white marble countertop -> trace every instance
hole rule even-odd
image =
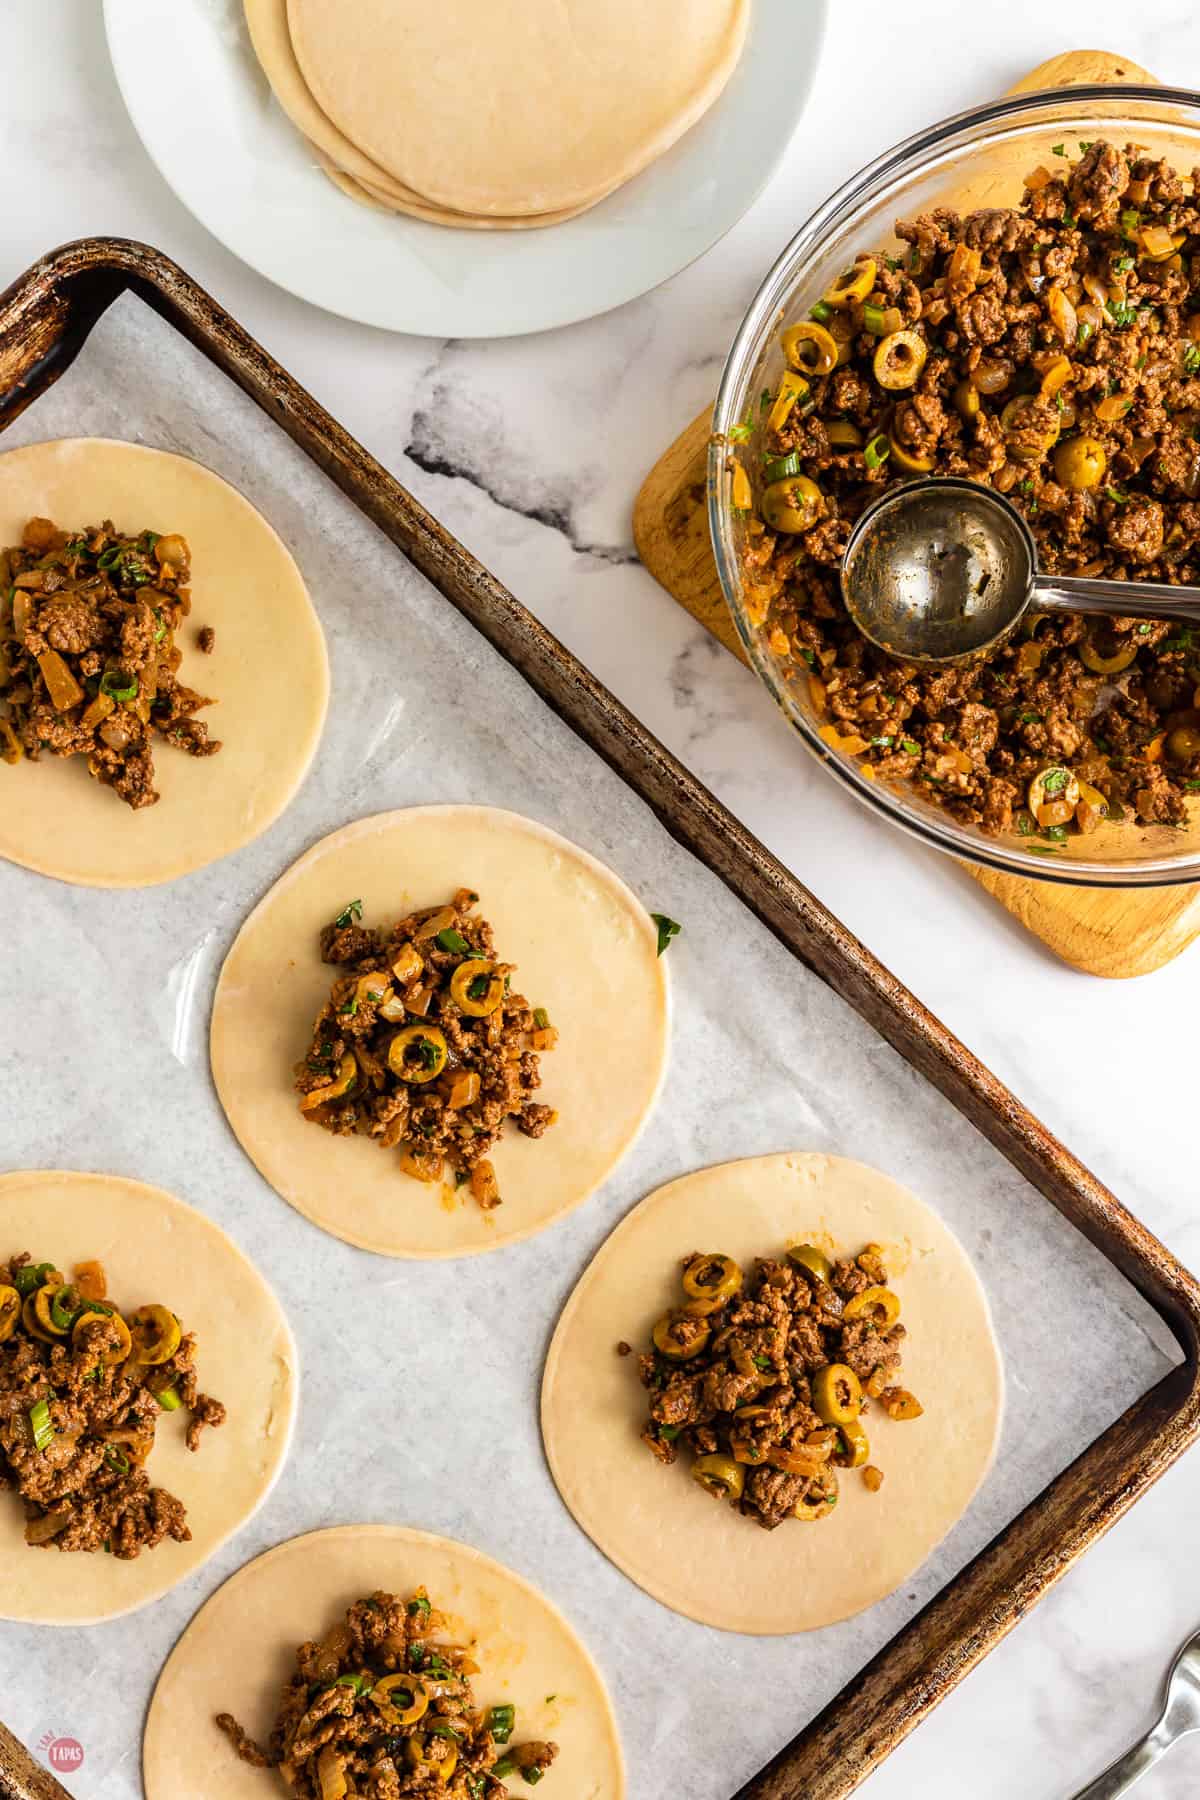
[[[1055,7],[1018,0],[985,11],[947,0],[909,0],[904,28],[864,30],[864,12],[835,8],[815,98],[782,171],[749,215],[706,259],[654,295],[586,326],[497,346],[399,339],[323,316],[239,266],[186,214],[149,164],[121,106],[106,54],[98,0],[8,0],[0,136],[0,287],[54,243],[103,230],[149,240],[179,260],[516,591],[1186,1262],[1200,1267],[1195,1168],[1182,1127],[1193,1101],[1200,956],[1195,950],[1158,974],[1126,985],[1088,980],[1056,963],[952,866],[867,817],[805,758],[753,682],[661,593],[632,557],[629,505],[645,467],[712,394],[726,347],[763,269],[810,205],[869,156],[936,117],[991,97],[1048,55],[1087,43],[1123,52],[1175,83],[1200,87],[1200,41],[1191,0],[1063,0]],[[972,1795],[974,1800],[1061,1800],[1151,1722],[1161,1674],[1178,1641],[1200,1623],[1200,1564],[1185,1535],[1200,1524],[1200,1458],[1175,1469],[864,1788],[873,1800]],[[1184,1744],[1142,1786],[1148,1800],[1183,1800],[1200,1789],[1200,1747]],[[1087,1074],[1064,1073],[1064,1044],[1087,1040]]]

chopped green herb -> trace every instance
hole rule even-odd
[[[370,1693],[374,1684],[368,1675],[348,1674],[340,1676],[334,1681],[333,1686],[350,1688],[357,1698]]]
[[[1104,490],[1105,496],[1111,501],[1117,504],[1126,504],[1131,496],[1112,486],[1106,486]]]
[[[438,932],[436,936],[436,942],[445,951],[461,955],[469,955],[471,947],[462,935],[455,928],[447,928]]]
[[[105,1449],[104,1456],[104,1463],[118,1473],[127,1474],[131,1466],[129,1460],[121,1450],[114,1444],[108,1444]]]
[[[672,1425],[660,1425],[658,1434],[664,1441],[671,1442],[678,1438],[680,1428]]]
[[[760,413],[766,412],[772,405],[773,401],[773,397],[770,389],[765,388],[760,392],[759,407]]]
[[[1200,373],[1200,344],[1193,343],[1188,345],[1184,352],[1183,359],[1183,368],[1185,373],[1190,376]]]
[[[431,1611],[431,1604],[427,1597],[421,1596],[409,1601],[407,1608],[407,1612],[410,1617],[420,1617],[423,1621],[429,1618]]]
[[[1141,223],[1141,214],[1135,209],[1127,208],[1120,211],[1119,218],[1119,227],[1121,236],[1132,242]]]
[[[499,1743],[506,1743],[510,1740],[515,1724],[515,1707],[511,1703],[490,1708],[487,1723],[492,1739]]]
[[[363,911],[363,903],[361,898],[353,900],[346,905],[334,920],[335,927],[342,928],[347,926],[353,921],[361,920]]]
[[[1153,626],[1148,622],[1143,622],[1137,627],[1138,635],[1145,636],[1151,632]]]
[[[154,1395],[157,1403],[162,1410],[169,1411],[178,1410],[182,1404],[181,1398],[175,1386],[172,1385]]]
[[[921,747],[917,741],[909,737],[902,737],[899,742],[899,749],[903,752],[910,755],[921,755]]]
[[[547,1010],[539,1007],[534,1009],[533,1018],[536,1029],[548,1029],[550,1022]]]
[[[1182,784],[1187,791],[1200,791],[1200,779],[1187,779]]]
[[[489,984],[489,977],[483,973],[472,979],[468,986],[467,992],[470,999],[479,1000],[485,997]]]
[[[1068,211],[1064,211],[1062,218],[1062,223],[1065,229],[1074,229],[1077,224],[1077,219],[1075,215]]]
[[[1042,836],[1054,842],[1061,842],[1067,839],[1067,830],[1065,825],[1053,825],[1042,829]]]
[[[774,1366],[770,1358],[757,1355],[752,1358],[756,1367],[761,1372],[771,1372]]]
[[[29,1420],[36,1449],[44,1452],[55,1439],[56,1434],[51,1421],[48,1401],[43,1399],[35,1403],[29,1410]]]
[[[872,737],[868,742],[869,747],[885,747],[889,746],[893,743],[894,739],[893,735],[887,734]]]
[[[1079,323],[1077,330],[1076,339],[1077,346],[1081,347],[1085,345],[1092,333],[1093,327],[1089,322],[1084,321]]]
[[[1045,715],[1038,711],[1032,710],[1028,710],[1018,714],[1018,723],[1043,723]]]
[[[1126,255],[1117,259],[1113,266],[1119,272],[1126,272],[1135,267],[1136,259],[1131,255]]]
[[[357,1015],[359,1008],[359,1003],[357,995],[354,995],[338,1008],[339,1016],[353,1016]]]
[[[1117,328],[1124,329],[1131,325],[1137,317],[1137,307],[1130,303],[1109,299],[1105,304],[1106,309]]]
[[[1067,154],[1064,143],[1060,143],[1052,147],[1052,154],[1056,156],[1063,157]]]
[[[883,433],[879,433],[869,441],[864,450],[864,460],[868,469],[875,470],[883,464],[890,454],[891,445],[887,435]]]
[[[135,699],[139,692],[139,681],[121,669],[109,669],[100,678],[99,692],[119,703]]]
[[[1066,787],[1068,779],[1068,772],[1063,768],[1053,768],[1046,771],[1042,778],[1042,786],[1045,793],[1051,796],[1061,791]]]
[[[748,442],[752,436],[752,429],[749,425],[740,423],[729,428],[727,435],[730,440],[737,442]]]
[[[651,917],[657,928],[657,955],[661,957],[671,942],[680,932],[682,928],[680,924],[662,913],[653,912]]]

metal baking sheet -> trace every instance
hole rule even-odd
[[[564,1608],[598,1658],[616,1700],[636,1800],[668,1800],[685,1765],[695,1800],[726,1800],[1052,1478],[1181,1358],[1160,1317],[946,1100],[771,935],[282,433],[199,352],[130,295],[98,322],[73,367],[2,435],[0,448],[60,435],[115,435],[194,455],[229,478],[275,523],[303,566],[330,643],[334,689],[325,739],[304,790],[268,836],[222,863],[167,887],[125,894],[73,889],[0,865],[6,948],[0,991],[10,1020],[9,1090],[22,1096],[0,1127],[4,1166],[101,1168],[161,1184],[218,1219],[274,1282],[301,1344],[303,1400],[295,1448],[278,1488],[260,1515],[198,1574],[140,1615],[80,1632],[0,1625],[0,1688],[5,1723],[44,1761],[52,1738],[75,1738],[84,1759],[63,1776],[77,1800],[134,1800],[143,1714],[158,1670],[184,1624],[223,1578],[266,1547],[307,1529],[365,1519],[405,1522],[469,1541],[533,1579]],[[793,1146],[857,1155],[906,1182],[943,1213],[976,1260],[990,1295],[1008,1373],[1008,1410],[998,1463],[964,1520],[904,1590],[856,1620],[811,1636],[757,1641],[702,1629],[653,1603],[604,1560],[561,1506],[541,1455],[536,1412],[542,1357],[559,1310],[588,1258],[627,1209],[658,1183],[713,1161]],[[246,1160],[225,1124],[207,1073],[206,1034],[213,982],[229,943],[252,904],[308,845],[351,818],[439,799],[497,803],[545,821],[612,865],[651,906],[684,923],[670,953],[675,1005],[672,1071],[656,1114],[635,1150],[594,1201],[529,1243],[463,1263],[413,1265],[369,1256],[317,1231],[276,1197]],[[378,1361],[416,1371],[402,1415],[381,1406]],[[231,1669],[232,1705],[248,1671]]]

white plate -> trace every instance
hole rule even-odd
[[[335,190],[273,99],[252,52],[237,0],[103,0],[109,46],[124,101],[148,153],[184,205],[233,253],[284,289],[330,311],[384,329],[441,337],[501,337],[550,328],[599,314],[649,291],[709,249],[746,212],[783,156],[810,91],[826,23],[828,0],[755,0],[750,33],[738,68],[716,107],[659,162],[589,213],[545,230],[501,233],[459,231],[373,212]]]

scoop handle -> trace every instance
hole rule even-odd
[[[1105,616],[1129,616],[1180,621],[1200,626],[1200,588],[1189,586],[1168,586],[1161,583],[1105,580],[1063,576],[1037,578],[1032,586],[1031,605],[1043,612],[1072,612]]]

